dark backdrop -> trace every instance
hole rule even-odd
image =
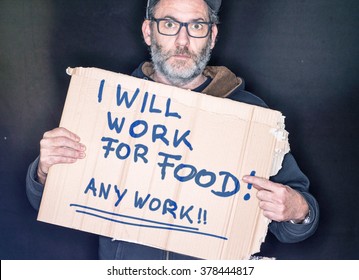
[[[358,197],[359,192],[358,97],[358,21],[359,9],[357,0],[224,0],[221,12],[220,36],[211,63],[217,65],[225,65],[244,78],[248,89],[263,99],[274,109],[280,110],[287,117],[286,122],[293,154],[311,181],[311,191],[318,199],[321,209],[321,220],[317,233],[306,241],[295,244],[281,244],[269,233],[262,249],[262,255],[284,259],[358,259],[359,241]],[[57,126],[59,122],[69,81],[65,71],[68,66],[92,66],[129,74],[143,59],[148,58],[147,49],[141,38],[141,23],[145,13],[146,0],[127,1],[111,0],[102,1],[86,0],[67,1],[31,0],[0,0],[0,203],[0,259],[97,259],[97,236],[35,221],[37,214],[28,203],[25,193],[25,177],[28,165],[38,154],[39,142],[44,132]]]

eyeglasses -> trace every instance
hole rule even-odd
[[[213,23],[209,22],[204,22],[200,21],[194,22],[180,22],[176,20],[169,18],[151,18],[150,20],[157,23],[157,29],[160,34],[167,36],[176,36],[180,31],[183,26],[185,26],[187,33],[190,37],[197,38],[203,38],[207,37],[212,27]]]

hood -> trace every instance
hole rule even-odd
[[[204,75],[212,78],[212,82],[203,90],[203,93],[214,96],[219,97],[226,97],[236,89],[239,87],[244,88],[244,83],[242,79],[238,77],[232,72],[227,68],[223,66],[207,66],[204,71]]]

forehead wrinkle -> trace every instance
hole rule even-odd
[[[188,21],[189,23],[192,22],[204,22],[205,20],[204,18],[200,17],[201,18],[190,19],[192,20]],[[165,18],[168,19],[166,18],[176,21],[181,22],[181,20],[173,16],[168,15],[163,17]]]

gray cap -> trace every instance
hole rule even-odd
[[[213,9],[217,14],[219,10],[221,5],[222,0],[204,0],[208,5],[211,9]],[[148,18],[148,7],[155,1],[153,0],[148,0],[147,5],[146,14],[146,18]]]
[[[217,14],[219,10],[221,5],[222,0],[205,0],[205,1],[209,6],[212,10],[213,9]]]

